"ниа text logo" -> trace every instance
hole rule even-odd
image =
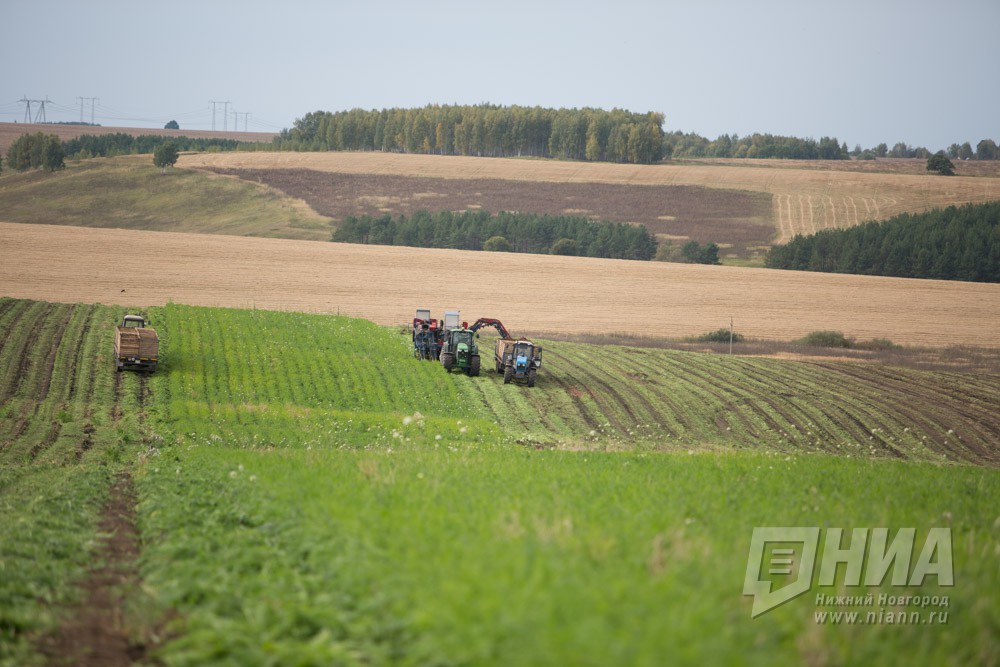
[[[916,528],[900,528],[890,542],[888,528],[854,528],[848,546],[842,546],[843,528],[826,528],[818,579],[818,586],[834,586],[838,565],[845,565],[844,586],[881,586],[891,568],[891,586],[922,586],[927,576],[936,576],[938,586],[953,586],[953,573],[951,528],[930,528],[912,568]],[[753,531],[744,583],[743,595],[753,595],[752,618],[756,617],[812,589],[821,533],[820,527],[756,527]]]

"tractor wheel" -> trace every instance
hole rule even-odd
[[[445,370],[449,372],[451,371],[454,365],[454,355],[447,353],[442,353],[441,358],[441,362]]]
[[[504,384],[508,384],[513,380],[514,371],[512,366],[509,365],[505,367],[504,374]]]
[[[532,369],[528,371],[526,378],[526,382],[528,387],[532,387],[535,385],[536,377],[536,370]]]
[[[481,362],[479,355],[475,355],[471,357],[469,372],[469,377],[475,377],[480,375]]]

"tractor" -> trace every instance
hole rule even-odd
[[[445,370],[449,372],[455,369],[461,370],[470,376],[478,376],[480,372],[480,358],[478,346],[476,342],[477,333],[465,328],[456,328],[445,331],[444,340],[440,355],[440,360]]]
[[[496,340],[495,355],[495,369],[497,373],[503,373],[504,384],[508,384],[515,380],[524,380],[529,388],[535,385],[537,371],[541,365],[542,348],[531,341],[523,338],[518,340],[500,339]]]
[[[415,357],[422,360],[437,360],[440,354],[443,330],[439,325],[439,320],[430,317],[430,309],[418,309],[413,320],[412,331],[413,352]]]

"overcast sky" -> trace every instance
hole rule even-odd
[[[586,1],[459,1],[151,0],[0,0],[0,121],[24,121],[24,98],[46,99],[48,121],[81,120],[81,97],[93,98],[97,124],[157,128],[173,118],[188,129],[213,129],[213,101],[228,101],[225,125],[232,130],[239,111],[239,129],[276,132],[310,111],[410,107],[441,103],[617,108],[665,113],[667,130],[693,131],[713,139],[721,134],[764,132],[802,137],[835,136],[850,147],[902,142],[935,150],[956,142],[1000,139],[1000,0],[796,0]],[[223,129],[223,104],[217,104],[214,126]],[[83,120],[90,121],[91,100],[83,101]]]

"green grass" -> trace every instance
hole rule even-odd
[[[328,220],[297,201],[262,186],[238,179],[173,167],[164,174],[153,166],[151,156],[124,156],[70,162],[65,170],[53,173],[39,171],[21,174],[5,171],[0,179],[0,220],[11,222],[222,234],[322,240],[328,240],[331,229]]]
[[[998,378],[994,375],[917,371],[873,364],[809,363],[624,347],[545,342],[545,361],[536,388],[506,385],[491,371],[472,379],[412,358],[408,336],[351,318],[169,305],[147,311],[160,333],[162,366],[150,379],[113,372],[110,356],[113,325],[123,309],[0,300],[0,507],[0,572],[16,574],[0,578],[0,664],[36,662],[31,640],[54,627],[93,546],[97,514],[116,470],[129,468],[138,487],[142,585],[131,602],[148,627],[168,618],[168,641],[154,656],[167,665],[243,664],[488,665],[527,664],[821,664],[874,663],[997,664],[1000,659],[1000,576],[995,559],[1000,550],[1000,472],[996,471]],[[881,589],[889,593],[949,594],[952,603],[945,626],[849,626],[816,624],[815,594],[855,592],[818,589],[753,621],[742,586],[752,531],[755,526],[886,527],[953,529],[955,588]],[[988,466],[945,464],[945,457]]]
[[[181,612],[180,637],[159,654],[170,665],[223,664],[578,665],[739,664],[838,664],[916,660],[932,664],[990,664],[1000,657],[995,525],[1000,479],[994,470],[824,457],[784,457],[753,454],[666,454],[533,451],[519,448],[417,446],[393,451],[274,450],[268,452],[201,446],[180,452],[174,461],[146,468],[140,478],[147,583],[161,606]],[[814,624],[815,592],[752,621],[741,587],[753,527],[768,525],[954,527],[956,587],[942,591],[926,585],[921,594],[949,594],[953,602],[947,627],[825,627]]]

